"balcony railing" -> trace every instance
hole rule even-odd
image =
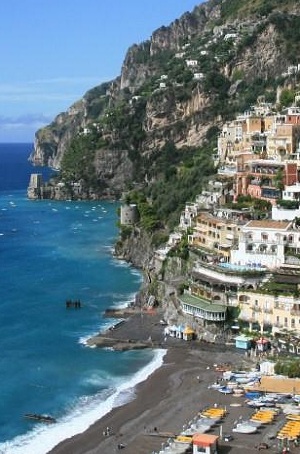
[[[264,238],[262,238],[254,240],[253,237],[241,236],[240,242],[251,243],[255,243],[256,246],[260,244],[267,245],[274,245],[283,244],[283,245],[287,244],[287,240],[284,240],[281,238],[276,239],[272,240]]]
[[[254,250],[247,250],[245,251],[249,254],[253,254],[258,255],[256,254],[265,255],[277,255],[277,251],[273,251],[267,250],[261,251],[256,249]]]

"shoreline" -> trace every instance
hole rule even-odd
[[[207,344],[197,341],[188,342],[169,337],[162,347],[167,350],[162,366],[156,369],[147,379],[140,383],[134,388],[135,398],[131,401],[113,409],[93,424],[85,431],[61,442],[47,454],[110,454],[118,451],[118,444],[124,444],[126,453],[150,454],[154,451],[159,451],[163,442],[171,435],[179,434],[182,430],[184,424],[188,423],[201,409],[216,402],[220,405],[229,405],[231,397],[208,391],[208,385],[215,381],[217,374],[213,366],[225,362],[231,363],[236,367],[245,367],[245,358],[239,353],[229,347],[222,345]],[[163,341],[163,328],[159,323],[159,313],[154,317],[150,315],[141,316],[136,314],[128,319],[115,330],[111,332],[111,337],[129,336],[138,338],[141,329],[143,334],[142,340],[147,339],[150,331],[154,341]],[[111,436],[104,436],[107,427],[111,428]],[[254,450],[252,443],[249,451],[243,447],[245,454]],[[241,408],[236,408],[235,412],[241,413]],[[249,407],[242,410],[249,412]],[[257,436],[252,439],[257,443]],[[240,452],[232,450],[232,454]]]

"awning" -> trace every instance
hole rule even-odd
[[[233,246],[231,244],[227,243],[221,243],[223,244],[219,244],[219,249],[222,248],[230,248]]]
[[[268,343],[268,339],[264,338],[261,338],[257,340],[256,343],[263,344],[264,344]]]
[[[188,327],[186,327],[183,332],[185,334],[194,334],[194,330],[192,328]]]

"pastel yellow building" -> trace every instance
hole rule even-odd
[[[263,132],[264,126],[264,121],[263,117],[253,116],[249,116],[251,117],[246,118],[246,128],[247,126],[246,132],[247,134],[258,133]]]
[[[270,133],[267,138],[267,149],[268,157],[272,157],[278,159],[283,158],[295,153],[300,139],[300,125],[290,124],[281,124],[276,127],[273,133]]]
[[[253,325],[259,324],[261,332],[266,329],[271,327],[273,334],[282,330],[288,330],[300,334],[300,299],[293,296],[283,295],[278,296],[250,291],[242,291],[238,292],[238,301],[240,309],[240,313],[239,318],[243,321],[249,323],[249,328],[252,329]]]
[[[196,219],[196,224],[193,230],[193,234],[189,236],[189,244],[194,247],[204,248],[217,254],[223,256],[226,261],[229,261],[231,248],[234,245],[238,238],[240,227],[237,223],[230,220],[216,217],[208,213],[200,213]]]

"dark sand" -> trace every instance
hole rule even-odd
[[[236,368],[245,366],[247,359],[231,347],[211,345],[196,341],[186,342],[182,340],[170,338],[164,344],[162,335],[163,328],[159,325],[157,316],[141,315],[132,317],[110,335],[123,339],[132,338],[147,339],[150,334],[154,342],[162,342],[164,347],[168,349],[163,366],[157,370],[145,381],[137,386],[135,399],[126,405],[114,409],[84,432],[64,441],[49,452],[53,454],[109,454],[120,452],[127,454],[148,454],[159,451],[162,443],[166,442],[169,434],[179,434],[185,425],[202,409],[209,405],[216,403],[221,406],[226,406],[228,413],[222,424],[222,434],[231,433],[235,422],[241,417],[249,417],[254,411],[245,405],[245,398],[222,394],[217,391],[208,389],[208,385],[216,380],[220,374],[215,371],[214,364],[229,362]],[[221,440],[219,452],[228,454],[251,453],[256,451],[255,446],[262,441],[267,441],[267,435],[276,430],[275,424],[268,426],[256,434],[250,435],[234,434],[234,440],[227,442]],[[107,437],[103,435],[106,427],[112,427],[113,434]],[[220,426],[216,426],[211,433],[220,434]],[[269,444],[274,445],[268,452],[278,452],[275,448],[276,441]],[[121,452],[118,448],[118,443],[123,443],[125,447]],[[241,406],[231,406],[232,402],[241,404]],[[157,434],[153,431],[157,427]]]

